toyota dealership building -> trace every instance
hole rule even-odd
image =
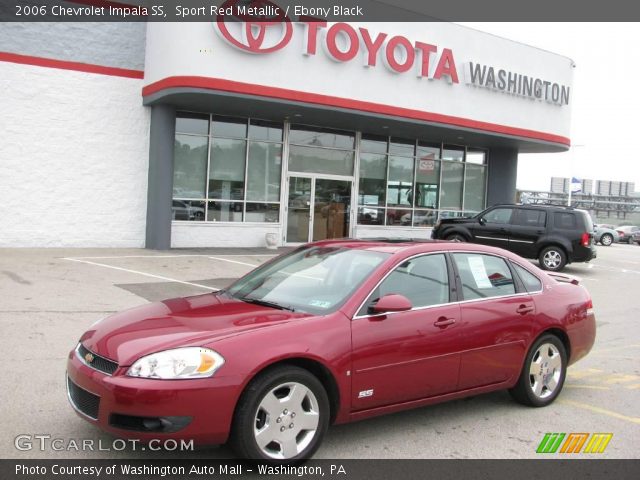
[[[514,202],[518,152],[561,152],[569,148],[573,62],[565,57],[451,23],[348,23],[284,21],[266,24],[231,21],[222,16],[212,23],[5,23],[0,30],[0,82],[2,101],[0,156],[0,197],[3,207],[0,247],[145,247],[152,248],[286,245],[335,237],[427,237],[438,218],[473,214],[493,204]]]

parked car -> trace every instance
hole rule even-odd
[[[619,234],[615,229],[610,227],[606,225],[594,225],[594,239],[595,243],[599,243],[604,246],[609,246],[613,243],[619,241]]]
[[[568,366],[585,356],[593,346],[596,326],[591,297],[577,279],[561,274],[549,275],[511,252],[486,246],[445,242],[337,240],[308,244],[264,264],[222,291],[150,304],[109,316],[90,327],[70,353],[67,364],[68,399],[80,417],[117,436],[149,440],[155,438],[192,439],[198,444],[229,443],[240,456],[279,463],[294,462],[311,456],[319,446],[330,424],[341,424],[396,411],[507,388],[516,401],[536,408],[551,404],[561,392]]]
[[[640,229],[633,232],[632,238],[635,243],[640,246]]]
[[[632,244],[633,242],[632,238],[632,234],[640,229],[640,227],[636,226],[631,226],[628,225],[616,227],[616,231],[618,232],[619,236],[619,243],[625,243]]]
[[[473,217],[452,218],[438,220],[432,232],[432,238],[477,243],[504,248],[526,258],[538,259],[541,268],[552,271],[561,271],[568,262],[588,262],[597,256],[594,239],[593,222],[588,212],[569,207],[534,205],[498,205],[489,208]]]
[[[205,214],[204,203],[202,202],[177,200],[172,200],[172,220],[188,220],[203,221]]]

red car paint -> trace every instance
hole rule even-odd
[[[529,347],[544,332],[553,331],[566,341],[570,365],[587,354],[595,341],[595,322],[589,294],[577,281],[559,282],[515,254],[488,246],[447,242],[396,243],[344,240],[317,242],[311,245],[382,251],[391,254],[335,312],[323,316],[281,310],[250,304],[216,293],[167,300],[124,311],[104,319],[80,338],[81,344],[91,352],[117,362],[119,368],[110,376],[87,366],[73,349],[68,356],[67,372],[70,379],[81,388],[101,397],[97,420],[81,417],[118,436],[143,439],[160,438],[193,439],[199,444],[219,444],[227,441],[235,407],[244,388],[262,369],[279,362],[290,362],[305,367],[313,366],[325,372],[324,383],[332,400],[333,423],[343,423],[382,414],[495,390],[511,388],[516,383]],[[385,315],[356,316],[357,311],[381,279],[404,260],[421,253],[458,252],[495,254],[527,269],[542,281],[542,291],[476,300],[456,301],[440,306]],[[128,377],[127,370],[140,356],[186,345],[212,348],[225,358],[225,363],[210,379],[168,380]],[[110,425],[111,414],[147,417],[177,416],[192,417],[189,425],[174,433],[130,431]],[[358,395],[374,387],[375,396]]]

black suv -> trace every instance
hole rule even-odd
[[[499,247],[513,252],[525,258],[537,258],[542,269],[559,272],[568,262],[587,262],[596,257],[593,222],[588,212],[570,207],[534,205],[498,205],[489,208],[473,217],[441,219],[436,224],[432,232],[432,238],[477,243]]]

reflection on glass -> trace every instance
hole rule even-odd
[[[383,154],[387,152],[387,137],[368,135],[363,134],[361,138],[360,147],[360,152],[375,153],[379,153]]]
[[[352,132],[347,132],[328,129],[316,128],[313,129],[296,125],[292,125],[290,130],[289,141],[291,144],[346,149],[353,149],[355,136]]]
[[[440,159],[440,144],[429,142],[419,141],[416,151],[416,156],[422,159]]]
[[[290,177],[289,182],[288,207],[287,216],[287,242],[292,242],[296,243],[309,241],[309,233],[311,206],[311,179],[299,177]]]
[[[426,227],[435,225],[438,216],[438,212],[434,210],[421,210],[415,209],[413,217],[413,226],[418,227]]]
[[[445,145],[442,151],[442,159],[445,160],[458,161],[462,162],[464,159],[464,147],[452,146]]]
[[[249,138],[255,140],[271,141],[282,142],[282,137],[283,127],[281,123],[276,123],[257,120],[251,120],[249,127]]]
[[[212,135],[219,137],[226,137],[245,138],[247,131],[247,119],[230,117],[212,116]]]
[[[425,207],[433,209],[438,208],[438,198],[440,178],[440,161],[431,159],[417,158],[416,178],[415,201],[415,207]]]
[[[206,135],[208,134],[209,120],[209,115],[181,112],[180,112],[176,114],[176,133],[184,133]]]
[[[282,159],[282,144],[258,142],[249,142],[249,150],[247,174],[247,200],[276,202],[280,200],[280,190]]]
[[[191,201],[174,199],[172,202],[172,220],[191,221],[204,221],[205,217],[205,202],[199,201]]]
[[[407,156],[414,156],[415,142],[416,141],[412,140],[395,138],[391,138],[389,146],[389,153],[391,154]]]
[[[173,196],[180,198],[204,198],[205,194],[208,137],[198,137],[186,135],[176,135],[174,145],[174,163]]]
[[[246,142],[243,140],[238,140],[213,138],[211,148],[211,165],[209,171],[209,198],[228,200],[242,200],[244,195],[245,157]]]
[[[289,171],[329,174],[349,176],[353,175],[354,155],[354,151],[346,151],[291,145],[289,152]]]
[[[483,150],[476,150],[468,149],[466,155],[465,160],[467,163],[471,163],[480,165],[484,165],[486,160],[486,152]]]
[[[358,208],[358,223],[366,225],[384,225],[385,213],[385,208],[374,208],[365,206]]]
[[[343,238],[349,236],[349,218],[351,199],[351,182],[326,179],[317,179],[315,184],[314,207],[313,230],[312,240],[314,241],[335,238]]]
[[[387,205],[391,205],[398,206],[403,205],[410,206],[412,203],[413,181],[414,158],[389,156],[389,177],[387,185]]]
[[[412,221],[412,211],[409,209],[398,209],[388,208],[386,212],[386,225],[391,226],[410,226]]]
[[[455,209],[460,210],[462,207],[463,170],[464,164],[456,162],[445,162],[443,161],[441,166],[442,170],[442,184],[440,200],[440,207],[444,209]]]
[[[486,182],[485,173],[486,168],[484,165],[468,164],[467,163],[466,168],[464,194],[464,210],[478,212],[484,209],[485,189]]]
[[[385,205],[387,159],[386,155],[366,153],[361,153],[360,158],[359,193],[359,204],[364,205]]]
[[[248,201],[246,205],[245,222],[279,222],[279,204],[250,203]]]
[[[243,212],[242,214],[243,204],[240,202],[227,202],[209,201],[208,206],[207,221],[232,222],[243,222]]]

